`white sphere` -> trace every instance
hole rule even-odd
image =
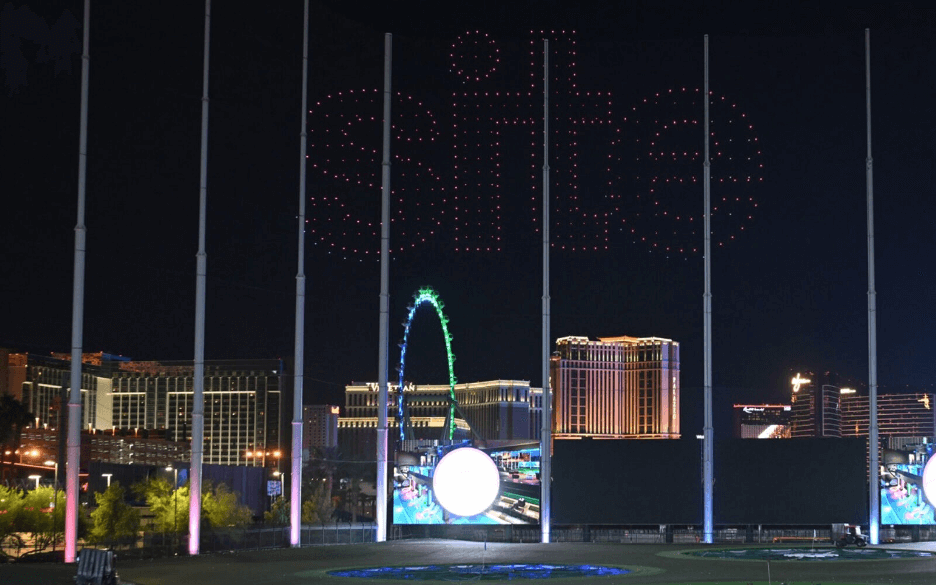
[[[487,454],[477,449],[465,447],[456,449],[445,455],[437,464],[433,477],[433,489],[437,500],[446,511],[457,516],[472,516],[483,512],[489,508],[498,496],[500,485],[500,477],[496,464]]]
[[[929,502],[936,506],[936,454],[930,458],[925,467],[922,476],[922,487],[924,494]]]

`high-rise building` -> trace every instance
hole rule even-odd
[[[671,340],[657,337],[640,338],[625,336],[591,340],[586,337],[569,336],[558,339],[551,363],[551,382],[553,394],[553,437],[557,439],[591,438],[644,439],[678,439],[680,406],[679,343]]]
[[[64,428],[69,395],[71,363],[69,359],[63,359],[61,354],[48,356],[23,353],[9,353],[7,359],[7,385],[14,397],[20,400],[36,418],[36,427],[49,428]],[[112,367],[99,362],[83,365],[81,379],[82,417],[81,429],[109,429],[113,426],[112,413]]]
[[[540,427],[535,427],[536,421],[541,421],[533,404],[538,393],[541,399],[541,389],[531,388],[528,381],[495,380],[472,383],[456,384],[455,393],[460,410],[476,435],[486,440],[538,439],[540,435]]]
[[[734,437],[740,439],[778,439],[791,437],[790,432],[791,405],[777,404],[733,404]]]
[[[867,386],[851,383],[845,384],[836,374],[827,372],[791,371],[791,437],[867,437],[869,424],[869,399]],[[883,392],[880,388],[877,395],[879,435],[883,441],[893,438],[900,444],[908,442],[926,443],[925,438],[933,438],[936,432],[936,392]]]
[[[204,391],[204,429],[203,462],[207,464],[246,465],[272,465],[282,444],[280,427],[282,362],[278,360],[214,360],[205,362]],[[190,361],[131,361],[119,363],[113,371],[113,425],[119,429],[142,429],[165,430],[167,438],[173,441],[190,441],[194,390],[194,364]]]
[[[304,463],[317,452],[338,447],[338,424],[340,407],[332,405],[304,405],[303,410],[303,434],[302,438],[303,448],[302,458]]]
[[[111,436],[159,437],[170,442],[190,442],[195,367],[191,361],[134,361],[124,357],[100,352],[82,354],[82,429],[90,432],[95,430],[110,431]],[[204,443],[203,462],[207,464],[264,466],[276,462],[281,454],[281,394],[282,362],[278,360],[212,360],[205,363],[204,392]],[[67,407],[71,367],[70,354],[61,353],[44,356],[32,354],[6,353],[7,363],[2,372],[6,379],[6,386],[36,417],[36,428],[65,430],[64,417]],[[106,442],[92,434],[97,443]]]
[[[936,393],[928,392],[890,392],[877,394],[879,436],[883,439],[890,438],[920,438],[916,443],[927,443],[921,438],[928,438],[931,443],[936,433]],[[868,435],[869,417],[869,398],[866,390],[842,389],[842,437],[862,437]]]
[[[791,387],[791,438],[809,437],[813,438],[822,437],[837,438],[842,437],[841,428],[841,391],[838,380],[838,376],[831,372],[817,373],[810,371],[791,371],[790,383]]]

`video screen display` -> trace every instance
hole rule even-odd
[[[569,525],[678,524],[694,525],[702,521],[700,441],[694,440],[631,440],[555,439],[552,461],[552,490],[551,519],[553,523]]]
[[[847,438],[803,438],[778,441],[749,439],[716,441],[714,447],[714,520],[716,524],[746,525],[750,524],[803,525],[866,522],[868,513],[867,474],[865,464],[867,440]],[[680,440],[554,440],[551,520],[555,524],[632,525],[698,525],[703,521],[702,440],[685,438]]]
[[[475,448],[470,440],[447,445],[432,442],[408,451],[397,450],[393,472],[393,523],[410,525],[431,524],[538,524],[540,501],[540,447],[535,443]]]
[[[880,478],[880,505],[882,525],[935,525],[934,511],[936,502],[936,443],[913,444],[909,443],[898,449],[884,449],[882,461],[884,469]]]

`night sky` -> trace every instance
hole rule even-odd
[[[377,379],[379,308],[379,196],[384,32],[393,32],[393,220],[391,236],[391,381],[408,302],[420,286],[432,285],[445,303],[460,382],[507,378],[541,383],[542,37],[552,39],[552,336],[658,336],[680,341],[684,433],[700,428],[703,338],[702,137],[703,34],[709,33],[713,145],[713,363],[717,413],[726,414],[733,402],[788,401],[788,369],[831,370],[859,382],[868,380],[864,29],[871,26],[876,270],[879,384],[886,389],[931,389],[935,380],[936,171],[936,12],[904,4],[869,10],[734,10],[653,3],[587,10],[566,2],[474,3],[455,13],[441,3],[411,2],[368,15],[349,2],[312,2],[310,27],[306,365],[306,403],[343,403],[344,384]],[[135,3],[96,1],[92,6],[87,205],[88,240],[84,348],[144,359],[193,358],[204,12],[201,2]],[[251,3],[217,3],[212,7],[208,190],[206,359],[293,357],[301,99],[302,2]],[[80,3],[9,3],[2,7],[2,250],[8,269],[0,285],[0,345],[38,353],[69,350],[77,188],[81,53]],[[432,311],[417,312],[407,355],[407,380],[442,384],[447,378],[441,329]]]

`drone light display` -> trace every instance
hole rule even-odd
[[[621,246],[682,258],[699,253],[700,232],[702,92],[699,88],[673,87],[651,94],[625,109],[613,101],[611,92],[581,87],[578,70],[578,42],[573,31],[532,32],[528,47],[513,51],[483,32],[475,31],[458,36],[450,47],[451,101],[432,110],[416,96],[396,92],[392,112],[393,189],[391,193],[392,255],[434,246],[459,252],[495,252],[505,249],[508,232],[528,230],[531,237],[540,229],[542,146],[542,37],[550,36],[552,75],[550,81],[551,181],[555,192],[550,231],[554,249],[589,253]],[[312,245],[328,253],[359,261],[379,258],[380,92],[375,88],[332,93],[318,101],[310,112],[310,161],[321,182],[313,182],[309,228]],[[749,115],[725,95],[710,94],[713,190],[712,229],[715,246],[726,246],[750,226],[758,206],[756,185],[764,180],[760,142]]]

